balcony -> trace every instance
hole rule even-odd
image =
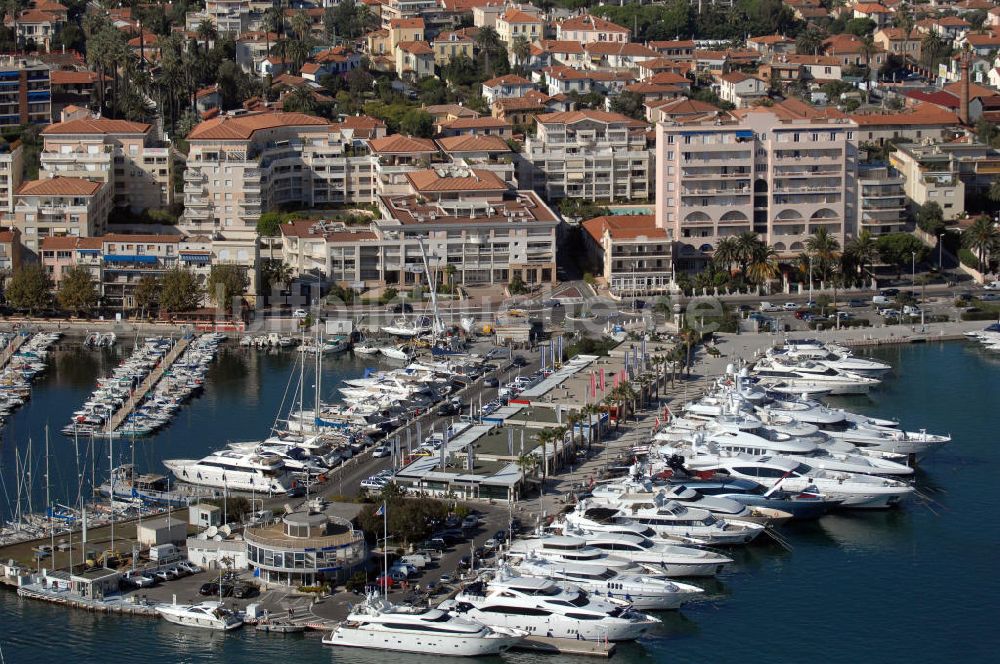
[[[206,178],[200,169],[185,168],[183,178],[185,182],[202,183],[206,181]]]

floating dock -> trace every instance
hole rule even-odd
[[[0,370],[4,369],[23,344],[27,341],[29,337],[19,334],[13,338],[9,344],[0,355]]]
[[[147,394],[157,383],[176,360],[184,351],[190,343],[191,338],[181,338],[164,357],[162,361],[150,372],[139,386],[133,391],[132,395],[112,417],[110,421],[110,431],[117,431],[124,421],[141,402],[143,396]]]
[[[612,656],[616,649],[615,643],[611,642],[550,637],[534,635],[526,637],[516,645],[512,649],[551,654],[564,654],[603,657],[608,658]]]

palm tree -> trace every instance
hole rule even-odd
[[[761,242],[756,233],[752,231],[746,231],[736,236],[735,241],[737,262],[739,263],[741,273],[746,277],[747,268],[753,258],[754,254]]]
[[[992,181],[989,188],[987,196],[991,201],[1000,203],[1000,177],[995,177]]]
[[[839,255],[840,243],[825,227],[820,227],[806,240],[806,248],[807,254],[814,259],[814,269],[818,269],[820,275],[823,280],[828,279],[832,268]]]
[[[989,256],[1000,251],[1000,231],[989,216],[979,216],[970,227],[963,232],[962,237],[963,246],[976,254],[977,258],[977,267],[980,272],[984,272]]]
[[[731,273],[733,264],[738,262],[738,255],[739,251],[736,237],[732,236],[727,236],[720,239],[713,254],[713,260],[718,268],[719,268]]]
[[[864,229],[857,237],[848,242],[845,248],[845,255],[850,257],[858,267],[863,278],[867,266],[872,269],[879,255],[876,239],[871,234],[869,230]]]
[[[920,58],[923,64],[928,67],[932,67],[939,54],[946,47],[944,42],[938,33],[932,30],[923,39],[921,43],[921,54]]]
[[[757,284],[763,284],[779,276],[778,257],[777,253],[772,246],[761,243],[756,249],[747,268],[746,278],[750,281]]]
[[[314,114],[317,108],[317,104],[313,92],[305,88],[296,88],[282,98],[282,110],[289,112],[295,112],[307,114]]]
[[[522,65],[528,61],[531,51],[531,43],[524,35],[518,35],[512,39],[510,49],[517,65]]]
[[[305,40],[310,33],[312,26],[312,22],[309,16],[303,9],[292,15],[290,21],[290,25],[293,31],[299,40]]]
[[[198,24],[196,31],[196,36],[204,41],[204,53],[208,53],[209,49],[209,45],[217,36],[217,31],[214,24],[206,18]]]

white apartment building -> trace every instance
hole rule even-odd
[[[751,230],[785,256],[803,251],[807,237],[823,226],[842,243],[853,227],[857,151],[856,124],[846,118],[795,117],[762,107],[745,111],[732,120],[657,124],[657,161],[656,212],[657,224],[673,233],[674,238],[702,252],[712,252],[720,238]]]
[[[257,223],[262,213],[287,204],[302,208],[316,208],[348,202],[373,202],[376,188],[373,176],[373,161],[361,143],[352,140],[353,131],[317,117],[294,113],[267,112],[229,114],[201,122],[188,137],[190,147],[184,179],[185,211],[180,225],[187,233],[220,233],[228,239],[255,237]]]
[[[42,130],[43,146],[40,156],[40,179],[67,177],[112,183],[113,202],[116,207],[127,207],[134,212],[170,207],[174,200],[172,159],[170,149],[158,141],[149,124],[87,116],[53,124]]]
[[[535,135],[527,138],[522,155],[524,171],[518,181],[545,195],[547,199],[580,198],[591,200],[641,200],[651,198],[654,190],[653,157],[647,141],[648,124],[621,114],[590,110],[538,115]]]
[[[92,237],[103,233],[112,204],[111,187],[107,182],[58,177],[48,179],[23,182],[16,195],[14,226],[20,231],[24,247],[37,254],[45,237]]]
[[[248,0],[206,0],[204,10],[197,12],[187,12],[185,19],[186,29],[191,32],[197,31],[199,24],[206,19],[214,25],[219,35],[228,35],[235,36],[247,31],[250,24],[250,4]]]
[[[0,218],[9,221],[13,214],[15,202],[15,195],[23,180],[24,169],[23,164],[23,147],[19,140],[9,144],[5,143],[0,146]]]
[[[282,259],[299,273],[321,274],[325,279],[347,287],[360,289],[389,285],[411,285],[425,280],[421,241],[434,277],[441,282],[452,266],[455,285],[507,284],[516,273],[525,283],[554,282],[556,275],[556,245],[559,222],[557,215],[533,192],[512,190],[492,171],[451,165],[408,172],[409,191],[378,197],[379,217],[368,226],[348,226],[334,222],[303,221],[282,225]]]
[[[905,189],[905,180],[902,175],[890,167],[883,165],[859,166],[857,182],[857,234],[866,229],[874,236],[882,235],[905,230],[908,223],[907,200]]]
[[[437,9],[438,5],[437,0],[388,0],[380,4],[380,11],[382,27],[388,29],[392,21],[396,19],[411,18],[421,17],[425,12]]]
[[[941,206],[945,220],[955,219],[964,215],[965,209],[966,184],[959,175],[959,166],[954,156],[935,143],[921,144],[898,144],[896,151],[890,153],[890,163],[905,179],[905,191],[911,210],[915,211],[927,202],[936,202]]]

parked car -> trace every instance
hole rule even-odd
[[[241,599],[251,598],[259,594],[259,590],[256,586],[249,584],[242,584],[236,586],[233,590],[232,595],[234,598]]]
[[[147,588],[155,585],[157,581],[154,577],[139,573],[135,573],[128,577],[129,581],[137,588]]]
[[[848,301],[848,306],[854,308],[866,307],[868,303],[862,300],[858,299],[852,299]]]
[[[512,366],[520,368],[527,366],[527,361],[524,357],[520,356],[515,356],[511,362]]]
[[[854,318],[854,315],[848,312],[841,311],[836,313],[836,317],[842,320],[849,320]]]
[[[903,315],[916,317],[921,315],[922,312],[919,306],[913,305],[905,305],[903,308]]]
[[[302,319],[306,318],[308,314],[305,310],[301,309],[296,309],[292,314],[293,318]]]
[[[792,302],[785,302],[782,308],[786,311],[795,311],[800,306],[796,303]]]
[[[202,584],[198,591],[200,595],[205,596],[211,596],[219,594],[219,584],[214,582],[208,582],[203,584]]]
[[[477,517],[473,515],[468,515],[462,522],[461,527],[464,529],[473,529],[478,527],[479,521]]]
[[[203,570],[199,566],[189,561],[182,561],[177,563],[177,567],[189,573],[189,574],[193,574],[201,572]]]
[[[1000,281],[994,281],[984,285],[984,290],[996,291],[1000,291]]]
[[[447,584],[452,583],[454,579],[451,574],[442,574],[439,580],[440,584]]]
[[[175,577],[169,573],[166,569],[162,569],[154,572],[154,577],[160,581],[167,582],[173,580]]]
[[[895,297],[900,294],[900,290],[895,288],[890,288],[886,289],[880,290],[880,294],[889,297]]]
[[[372,450],[371,454],[373,458],[379,458],[388,456],[392,453],[388,446],[378,446]]]
[[[765,301],[760,303],[759,307],[759,311],[764,312],[774,312],[781,311],[781,307],[775,304]]]
[[[492,388],[499,387],[499,380],[495,377],[491,376],[484,379],[483,384],[486,387],[490,387]]]
[[[872,304],[878,306],[883,306],[892,304],[895,299],[883,294],[879,294],[872,297]]]
[[[801,320],[805,320],[812,315],[808,310],[804,309],[800,309],[794,312],[794,318]]]

